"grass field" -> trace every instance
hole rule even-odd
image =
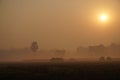
[[[46,62],[42,63],[36,62],[37,63],[33,62],[35,63],[0,63],[0,80],[120,80],[120,62],[68,62],[58,63]]]

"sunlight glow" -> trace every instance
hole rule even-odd
[[[107,20],[107,15],[103,14],[100,16],[100,18],[102,22],[106,22]]]

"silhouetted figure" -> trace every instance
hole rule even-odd
[[[38,44],[35,40],[34,43],[33,41],[31,45],[31,49],[34,53],[35,52],[38,50]]]

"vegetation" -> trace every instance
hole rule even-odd
[[[0,69],[0,80],[119,80],[120,78],[120,66],[119,62],[115,62],[111,63],[107,62],[83,62],[77,63],[73,62],[75,63],[17,63],[1,64]]]
[[[31,49],[34,53],[35,52],[38,50],[38,44],[35,40],[34,43],[33,41],[31,45]]]

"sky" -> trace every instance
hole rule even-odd
[[[29,48],[31,44],[33,41],[37,41],[39,45],[40,49],[52,49],[56,48],[61,49],[67,49],[69,50],[74,49],[79,46],[85,46],[101,44],[108,45],[114,42],[119,44],[120,43],[120,39],[119,35],[120,33],[120,14],[119,16],[120,10],[120,1],[118,0],[0,0],[0,49],[22,48]],[[104,23],[102,23],[99,19],[99,15],[103,14],[101,13],[105,13],[108,17],[108,20]]]

